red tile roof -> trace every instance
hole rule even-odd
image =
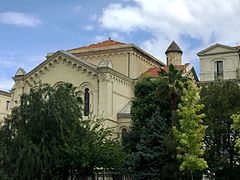
[[[160,67],[150,68],[143,74],[147,75],[151,76],[149,77],[155,78],[159,76],[160,71],[164,71],[168,72],[169,68],[169,66],[163,66],[165,67]],[[189,64],[190,63],[187,63],[183,65],[175,65],[176,69],[180,71],[183,70],[185,70]]]
[[[122,45],[126,43],[124,43],[112,40],[108,40],[94,44],[91,44],[87,46],[84,46],[68,50],[67,51],[77,50],[86,49],[95,48],[106,47],[111,46]]]

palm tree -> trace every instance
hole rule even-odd
[[[169,100],[170,105],[170,109],[172,113],[172,123],[175,118],[175,112],[177,108],[177,105],[180,100],[180,99],[182,92],[182,88],[183,90],[182,84],[186,85],[186,83],[185,83],[189,78],[183,76],[183,71],[179,70],[177,70],[175,66],[171,64],[170,65],[168,71],[162,70],[161,70],[159,74],[160,82],[156,89],[156,93],[158,97],[162,100]]]

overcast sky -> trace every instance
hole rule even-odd
[[[44,60],[47,53],[62,50],[69,49],[106,40],[110,37],[115,40],[127,43],[134,43],[161,60],[165,63],[165,56],[164,52],[171,42],[175,40],[184,52],[183,56],[184,62],[191,62],[199,74],[199,61],[196,53],[217,42],[233,46],[240,44],[240,35],[239,31],[240,27],[239,14],[240,4],[240,0],[87,0],[89,1],[80,0],[0,0],[0,89],[6,90],[10,90],[13,84],[12,78],[19,67],[24,68],[27,72]]]

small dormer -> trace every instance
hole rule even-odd
[[[166,54],[167,62],[167,66],[171,65],[169,64],[178,65],[182,65],[182,54],[183,52],[174,40],[167,49],[165,53]]]

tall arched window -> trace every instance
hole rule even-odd
[[[217,80],[223,80],[223,61],[215,61],[214,64],[214,79]]]
[[[122,143],[125,144],[126,144],[128,140],[128,134],[129,136],[128,131],[126,128],[123,128],[121,132],[122,139]]]
[[[84,116],[88,116],[90,111],[90,97],[89,90],[90,89],[86,88],[84,94]]]

